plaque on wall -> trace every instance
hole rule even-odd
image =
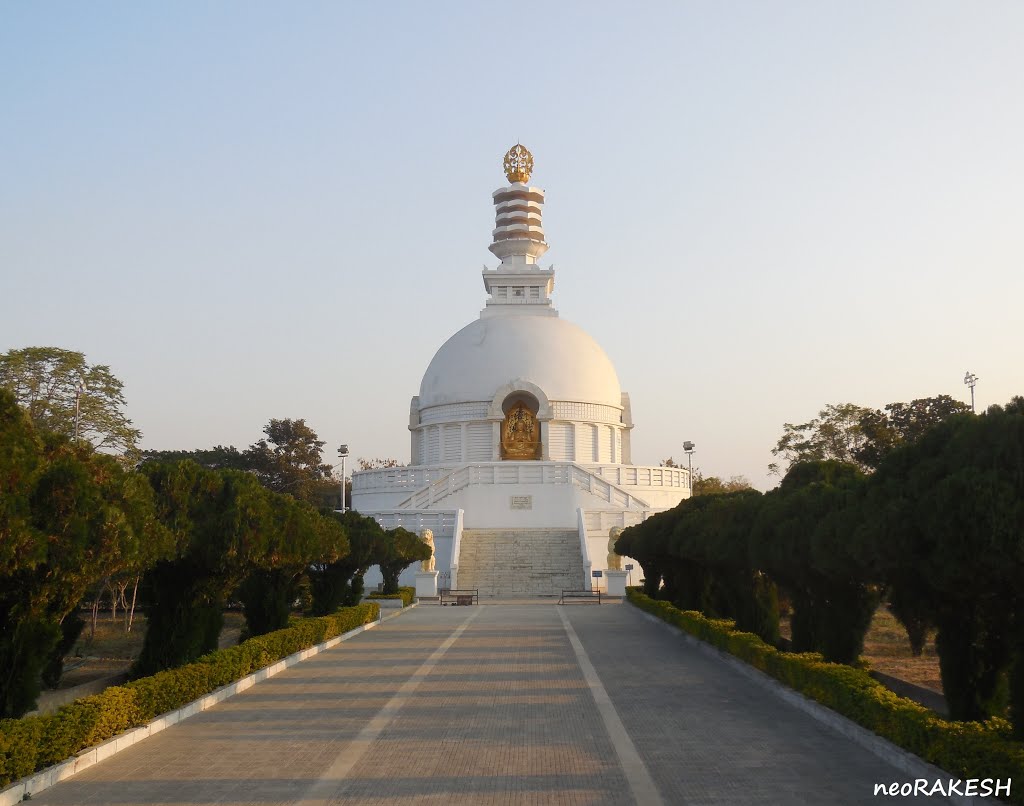
[[[532,496],[526,495],[528,496],[510,496],[510,509],[528,510],[532,510]]]

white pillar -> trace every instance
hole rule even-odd
[[[605,576],[607,595],[609,596],[624,597],[626,584],[627,571],[618,571],[609,569],[605,571]]]
[[[431,597],[436,597],[438,594],[438,583],[439,571],[433,571],[425,572],[421,571],[415,574],[416,598]]]

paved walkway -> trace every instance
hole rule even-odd
[[[417,804],[763,804],[874,804],[873,783],[909,780],[906,775],[753,683],[727,665],[692,648],[629,605],[516,604],[442,608],[422,606],[312,658],[33,797],[34,804],[319,804],[400,805]]]

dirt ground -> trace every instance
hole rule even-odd
[[[865,647],[862,657],[870,663],[872,669],[940,693],[942,688],[938,657],[935,648],[934,631],[930,632],[922,655],[919,659],[912,656],[905,630],[883,604],[876,612],[865,640]]]
[[[861,657],[869,664],[871,669],[937,692],[943,693],[938,658],[935,648],[934,631],[930,632],[922,656],[918,658],[913,657],[905,630],[884,605],[880,605],[874,614],[871,625],[865,639],[864,651]],[[780,622],[780,631],[784,638],[791,638],[789,619],[784,617]]]
[[[94,636],[88,621],[79,639],[65,660],[64,672],[58,690],[70,688],[104,677],[126,672],[140,652],[144,638],[147,623],[144,615],[136,615],[130,632],[126,632],[124,620],[120,616],[114,621],[107,612],[99,617]],[[219,638],[219,648],[225,648],[237,644],[244,619],[240,612],[230,611],[224,613],[225,623]]]

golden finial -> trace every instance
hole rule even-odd
[[[525,183],[529,181],[533,168],[534,163],[532,154],[523,146],[518,143],[505,154],[503,164],[506,177],[510,183],[520,182]]]

